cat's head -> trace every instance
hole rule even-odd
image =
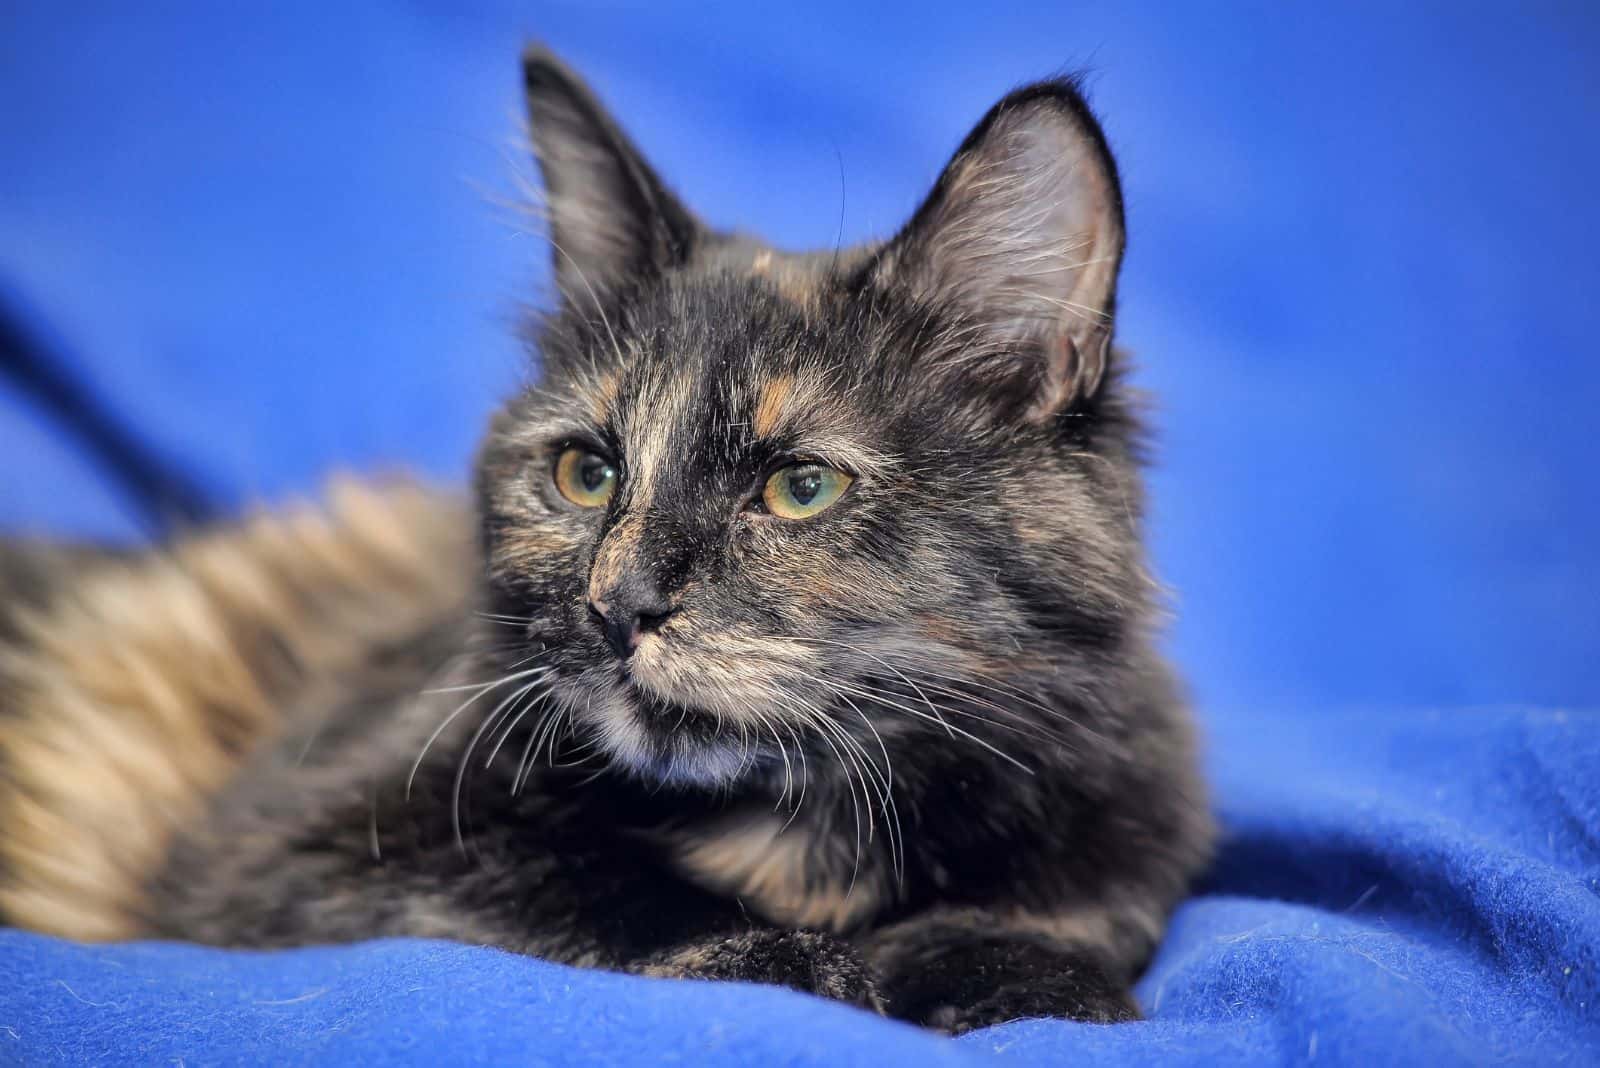
[[[880,245],[796,255],[708,227],[678,201],[584,86],[547,53],[532,51],[524,64],[533,135],[544,183],[559,305],[539,326],[540,379],[498,415],[481,457],[479,481],[492,610],[508,624],[543,699],[615,764],[660,781],[727,783],[805,747],[822,753],[870,729],[895,749],[960,732],[1012,753],[1042,744],[1061,690],[1092,686],[1098,669],[1141,638],[1151,600],[1138,542],[1135,434],[1109,344],[1124,231],[1117,171],[1100,129],[1071,81],[1046,81],[1009,94],[979,122],[903,230]]]

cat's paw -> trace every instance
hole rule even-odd
[[[865,962],[856,949],[838,938],[820,932],[764,929],[755,930],[682,947],[641,969],[647,975],[752,982],[783,986],[881,1012],[885,1011]]]
[[[957,1035],[1014,1020],[1045,1017],[1066,1018],[1084,1022],[1113,1023],[1140,1019],[1140,1012],[1130,993],[1107,985],[1084,984],[1081,976],[1069,974],[1014,983],[997,989],[967,1005],[947,1004],[933,1007],[921,1020],[924,1025],[953,1035]]]
[[[1125,984],[1093,958],[1069,952],[1035,938],[974,938],[967,931],[927,932],[886,973],[891,977],[886,992],[894,1016],[955,1035],[1014,1020],[1047,1017],[1106,1023],[1139,1019],[1139,1010]]]

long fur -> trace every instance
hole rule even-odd
[[[1186,707],[1154,644],[1160,593],[1145,564],[1138,406],[1110,344],[1124,220],[1115,167],[1098,126],[1072,82],[1041,82],[1002,99],[961,147],[922,208],[891,241],[835,254],[791,254],[702,226],[669,192],[586,88],[546,52],[524,63],[563,300],[533,330],[543,374],[493,418],[477,467],[475,517],[455,501],[406,489],[343,491],[328,516],[263,517],[128,559],[14,548],[0,658],[6,728],[0,738],[0,907],[11,921],[80,938],[164,936],[227,945],[282,946],[392,935],[451,937],[578,964],[640,973],[779,982],[952,1031],[1037,1013],[1113,1021],[1136,1013],[1128,991],[1213,837]],[[852,480],[838,503],[807,520],[782,519],[761,507],[763,483],[797,460],[835,467]],[[617,489],[601,508],[574,506],[554,482],[556,458],[573,447],[607,458]],[[643,590],[654,625],[624,645],[598,614]]]

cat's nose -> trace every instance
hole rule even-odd
[[[619,657],[627,659],[637,647],[643,633],[655,630],[676,610],[653,582],[638,576],[628,576],[607,591],[603,598],[591,598],[588,606],[600,624],[609,644]]]

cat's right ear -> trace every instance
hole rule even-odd
[[[535,154],[543,178],[555,276],[564,298],[572,302],[594,300],[630,279],[681,264],[690,255],[699,225],[666,187],[586,85],[547,49],[533,44],[523,54],[523,72]]]

